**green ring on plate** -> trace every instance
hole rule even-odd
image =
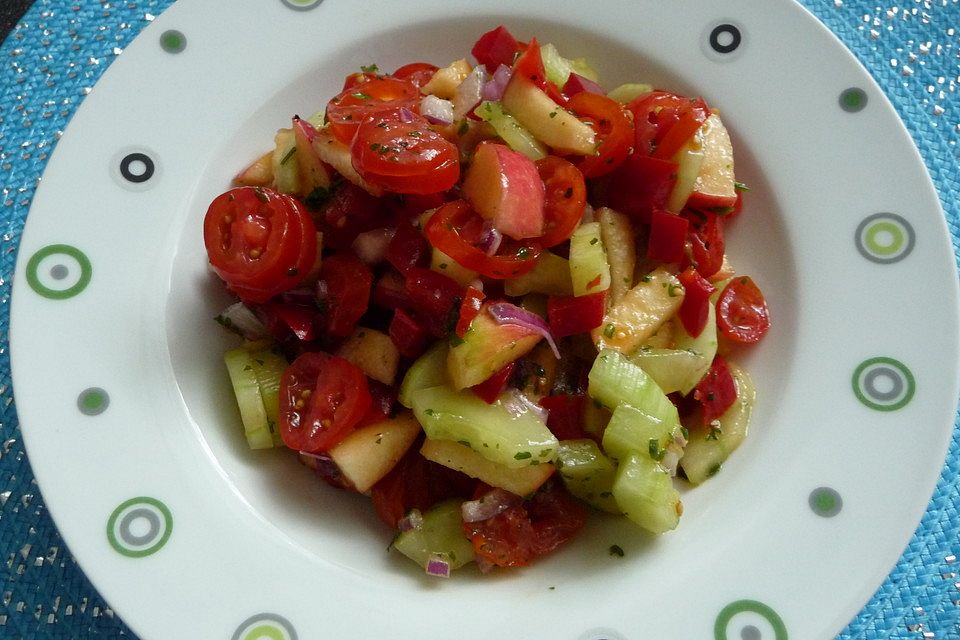
[[[112,548],[122,555],[133,558],[145,557],[157,552],[164,546],[172,534],[173,524],[172,514],[165,504],[155,498],[140,496],[125,501],[115,508],[107,522],[106,529],[107,538]],[[152,525],[148,536],[137,536],[122,529],[129,524],[130,518],[147,518]]]
[[[887,357],[874,357],[863,362],[855,370],[852,376],[852,387],[855,395],[861,403],[874,410],[887,412],[901,409],[911,401],[916,391],[916,384],[914,376],[908,368],[898,360]],[[891,379],[894,385],[893,391],[883,391],[872,387],[873,381],[882,376]]]
[[[714,627],[714,634],[715,640],[731,640],[727,634],[727,627],[734,616],[747,612],[754,613],[764,618],[772,627],[776,635],[774,640],[788,640],[788,632],[782,619],[770,606],[755,600],[739,600],[728,605],[722,609],[716,620]]]
[[[92,267],[91,263],[84,253],[72,246],[64,244],[50,244],[37,251],[29,260],[26,267],[26,278],[29,285],[35,292],[44,297],[57,300],[66,299],[77,295],[85,289],[92,277]],[[73,259],[80,268],[80,275],[76,282],[71,286],[65,289],[57,289],[49,287],[41,282],[38,272],[41,262],[47,258],[55,255],[62,255]],[[56,265],[62,268],[64,265]],[[68,274],[64,273],[60,277]]]

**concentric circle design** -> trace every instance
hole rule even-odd
[[[187,43],[186,37],[181,31],[172,29],[164,31],[161,35],[159,40],[161,48],[168,53],[175,54],[180,53],[185,50]]]
[[[867,105],[868,101],[868,97],[866,93],[863,89],[856,87],[851,87],[841,92],[838,99],[839,105],[844,111],[851,113],[855,113],[863,110]]]
[[[303,11],[313,9],[322,4],[323,0],[281,0],[283,4],[292,9]]]
[[[856,368],[852,377],[852,387],[857,398],[869,408],[880,411],[893,411],[901,409],[909,403],[916,390],[915,379],[910,370],[900,361],[887,357],[875,357],[865,361]]]
[[[107,408],[109,404],[109,395],[104,389],[97,387],[91,387],[81,392],[77,399],[77,404],[78,408],[82,414],[90,416],[98,415],[104,412]]]
[[[712,22],[701,32],[701,48],[708,57],[719,62],[728,62],[737,59],[744,49],[747,39],[745,28],[738,21],[725,19]]]
[[[135,191],[141,191],[152,188],[156,182],[160,172],[160,165],[157,154],[148,149],[140,147],[131,147],[123,149],[115,154],[111,161],[111,173],[117,183],[125,189]]]
[[[811,492],[808,499],[808,503],[812,511],[817,515],[826,518],[831,518],[837,515],[841,512],[843,505],[843,500],[839,493],[835,490],[829,487],[819,487]]]
[[[270,613],[263,613],[252,616],[244,621],[233,634],[232,640],[297,640],[297,634],[292,624],[285,618],[279,615]]]
[[[858,226],[855,233],[855,239],[856,247],[863,257],[873,262],[884,264],[894,263],[903,260],[912,252],[915,242],[915,233],[911,224],[903,217],[893,213],[881,212],[867,217]]]
[[[172,514],[165,504],[154,498],[141,496],[129,499],[117,507],[112,513],[107,523],[107,537],[110,544],[117,552],[125,556],[137,558],[147,556],[157,552],[166,544],[172,532],[173,526]]]
[[[772,608],[761,602],[753,600],[739,600],[728,605],[722,610],[715,621],[714,630],[714,640],[788,640],[788,632],[782,619]]]
[[[84,253],[75,247],[64,244],[52,244],[39,249],[29,260],[26,269],[26,278],[29,285],[34,291],[44,297],[59,300],[75,296],[85,289],[92,277],[92,265]]]

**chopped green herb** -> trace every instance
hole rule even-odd
[[[361,66],[361,71],[365,73],[377,73],[379,70],[378,65],[374,63],[370,64]]]
[[[749,191],[751,190],[749,186],[741,182],[735,182],[734,185],[735,190],[738,191],[742,192]]]
[[[648,451],[650,456],[653,460],[660,461],[664,458],[665,451],[660,445],[658,439],[654,438],[650,438],[648,442]]]
[[[304,199],[304,203],[310,210],[317,210],[325,204],[329,200],[332,195],[332,191],[330,188],[317,186]]]
[[[715,441],[719,440],[720,435],[722,435],[722,430],[720,426],[716,425],[711,425],[710,430],[706,437],[707,440],[711,440]]]
[[[604,337],[609,338],[613,338],[615,331],[615,325],[612,323],[608,323],[604,328],[603,333]]]
[[[528,451],[522,451],[524,452],[519,452],[515,454],[514,459],[519,460],[529,459],[532,458],[532,454]]]
[[[466,119],[465,119],[460,122],[457,131],[458,135],[463,135],[467,133],[469,129],[469,125]]]
[[[609,552],[611,556],[624,557],[625,553],[623,549],[618,544],[614,544],[609,547]]]
[[[595,238],[592,238],[589,243],[591,245],[595,245],[599,242],[599,238]]]
[[[281,165],[285,165],[296,153],[296,148],[294,145],[282,158],[280,162]]]
[[[428,416],[433,416],[435,415],[435,411],[432,409],[429,408],[424,411],[424,413]]]
[[[356,99],[361,100],[370,100],[371,96],[362,92],[354,92],[351,96]]]

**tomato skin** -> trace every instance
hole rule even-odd
[[[346,181],[334,190],[321,209],[320,222],[323,232],[323,246],[341,250],[349,250],[358,234],[384,226],[385,211],[381,201],[360,187]]]
[[[586,202],[586,186],[583,174],[574,164],[556,156],[548,156],[536,162],[537,169],[544,186],[544,232],[537,242],[541,247],[548,248],[566,241],[577,227],[582,217]]]
[[[461,303],[464,296],[463,288],[450,277],[432,270],[415,267],[408,271],[405,280],[405,289],[418,318],[423,320],[429,332],[436,337],[441,338],[448,336],[456,324]]]
[[[692,263],[703,278],[709,278],[715,274],[722,268],[725,249],[724,227],[721,217],[713,213],[700,213],[702,221],[697,220],[691,223],[689,237]]]
[[[313,453],[326,452],[353,430],[369,410],[372,402],[366,377],[360,369],[344,359],[321,352],[308,352],[299,356],[282,374],[280,384],[280,399],[279,428],[284,444],[291,449]]]
[[[520,504],[510,506],[499,514],[486,520],[464,523],[464,532],[471,541],[478,558],[497,566],[525,566],[535,559],[552,551],[575,536],[585,524],[587,514],[585,506],[568,494],[561,481],[554,479],[549,480],[529,499]]]
[[[428,83],[438,69],[436,65],[424,62],[416,62],[403,65],[391,74],[393,77],[403,79],[412,83],[419,88]]]
[[[672,158],[676,153],[696,132],[709,115],[710,111],[705,102],[699,98],[691,99],[664,91],[653,91],[636,98],[628,104],[628,109],[634,114],[634,121],[636,153],[666,160]]]
[[[372,272],[353,252],[342,252],[323,259],[321,266],[320,277],[317,284],[318,299],[325,308],[326,314],[326,329],[331,336],[344,337],[350,335],[359,320],[367,310],[372,286]]]
[[[676,183],[678,164],[636,153],[632,153],[613,173],[607,175],[608,181],[607,202],[609,206],[641,223],[648,223],[654,210],[665,210],[670,195]]]
[[[378,76],[346,87],[342,92],[330,100],[326,109],[326,116],[335,137],[345,144],[350,144],[361,123],[378,113],[391,111],[398,112],[402,109],[416,111],[420,100],[419,89],[414,83],[404,79]]]
[[[683,260],[685,253],[685,245],[689,224],[687,219],[675,214],[660,210],[654,210],[651,215],[650,230],[647,252],[647,257],[655,261],[671,263],[678,263]]]
[[[466,290],[460,308],[459,317],[455,329],[455,335],[460,338],[463,338],[469,328],[472,321],[480,313],[482,302],[485,298],[483,292],[469,285]]]
[[[470,388],[472,392],[488,404],[492,404],[496,401],[506,388],[509,381],[516,367],[516,361],[512,361],[484,381]]]
[[[679,318],[686,332],[693,337],[699,336],[704,329],[709,318],[709,312],[710,296],[716,289],[693,268],[689,267],[678,275],[679,282],[684,286],[685,294],[678,313]]]
[[[580,439],[586,437],[583,427],[583,413],[586,396],[582,394],[559,394],[542,397],[538,403],[548,411],[547,426],[550,431],[559,440]]]
[[[237,187],[222,194],[211,202],[204,220],[204,241],[210,263],[215,272],[245,303],[263,303],[278,294],[296,286],[310,270],[317,256],[316,229],[309,215],[295,199],[266,188],[256,187]]]
[[[613,171],[624,162],[630,153],[633,143],[633,126],[620,103],[604,95],[581,90],[570,98],[566,106],[576,114],[578,118],[589,123],[595,131],[598,143],[596,156],[585,156],[577,165],[585,177],[592,178],[607,174]]]
[[[431,244],[462,266],[493,279],[504,279],[520,275],[533,269],[541,250],[540,245],[531,243],[523,244],[516,248],[512,255],[500,253],[496,255],[490,256],[466,240],[462,231],[472,219],[479,218],[464,200],[456,200],[444,204],[431,216],[424,231]]]
[[[606,290],[597,293],[581,296],[549,296],[547,304],[547,315],[551,333],[555,338],[559,338],[589,332],[602,324],[606,308]]]
[[[372,118],[360,123],[350,147],[353,166],[364,180],[393,193],[410,194],[431,194],[445,191],[456,185],[460,176],[459,149],[432,129],[426,119],[418,117],[410,118],[410,122]]]
[[[411,268],[427,266],[430,255],[430,244],[420,231],[410,224],[401,223],[397,226],[396,231],[388,244],[385,253],[385,259],[402,274],[406,274]]]
[[[478,62],[484,65],[489,73],[493,74],[499,65],[512,66],[517,53],[521,50],[521,46],[511,33],[503,25],[481,35],[472,48],[471,53]]]
[[[703,424],[707,427],[715,420],[724,414],[733,404],[737,397],[736,386],[727,362],[720,356],[716,354],[707,373],[697,386],[693,394],[695,400],[699,402],[702,410]]]
[[[743,344],[752,344],[758,342],[766,333],[770,327],[769,311],[763,294],[749,276],[737,276],[732,279],[723,290],[717,302],[717,326],[722,335],[729,340]]]

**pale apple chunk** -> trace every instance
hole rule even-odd
[[[716,208],[721,209],[735,206],[737,198],[733,153],[733,149],[729,134],[718,114],[711,114],[701,127],[703,157],[690,199],[689,204],[703,208]]]
[[[456,94],[457,88],[470,73],[472,68],[469,62],[465,59],[459,59],[447,66],[437,70],[431,78],[421,89],[421,93],[425,95],[433,95],[445,99],[452,99]]]
[[[328,169],[324,164],[314,149],[312,143],[318,133],[311,123],[298,117],[294,117],[292,125],[295,141],[296,155],[299,172],[300,192],[302,196],[309,196],[316,188],[328,188],[331,183],[331,177]]]
[[[603,323],[592,332],[593,339],[598,349],[612,348],[625,354],[632,353],[659,330],[662,325],[677,312],[683,300],[685,291],[676,276],[664,268],[660,267],[643,277],[637,285],[628,291],[618,304],[610,308],[604,318]]]
[[[365,493],[378,481],[390,472],[414,442],[421,431],[420,425],[411,413],[403,412],[396,417],[362,427],[354,431],[328,452],[331,459],[336,463],[342,474],[358,492]]]
[[[391,386],[395,380],[400,357],[398,349],[388,335],[379,331],[359,326],[353,333],[342,345],[336,354],[359,367],[368,377]]]
[[[441,465],[461,472],[494,487],[498,487],[520,496],[532,495],[555,471],[554,464],[547,463],[517,468],[510,468],[487,459],[467,446],[451,440],[435,440],[427,439],[422,446],[420,452],[423,457]]]
[[[592,128],[558,105],[544,92],[528,80],[519,75],[514,75],[507,86],[501,101],[505,110],[513,116],[541,142],[556,150],[582,155],[591,155],[595,153],[597,142]]]
[[[318,131],[312,143],[313,148],[320,160],[329,165],[346,179],[377,197],[383,196],[383,191],[380,187],[367,183],[352,166],[352,159],[349,147],[335,138],[327,127]]]
[[[542,235],[544,220],[544,187],[536,166],[528,157],[501,144],[485,142],[477,147],[463,184],[463,194],[477,213],[503,234],[518,240]]]
[[[297,194],[300,188],[299,173],[296,158],[296,141],[292,129],[285,128],[279,130],[275,136],[275,147],[271,157],[271,172],[273,176],[273,186],[276,190],[286,194]]]
[[[260,157],[238,174],[235,179],[235,183],[242,186],[269,186],[273,180],[272,160],[273,156],[273,151],[269,151]]]

